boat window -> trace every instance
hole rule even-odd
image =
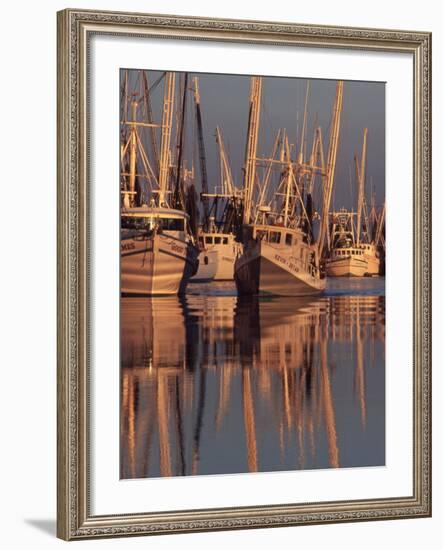
[[[122,216],[121,220],[121,224],[122,228],[135,229],[150,229],[152,222],[152,218],[143,217],[127,216]]]
[[[204,243],[203,237],[200,236],[199,239],[198,238],[200,244],[203,245]]]
[[[206,239],[205,237],[206,244],[213,244],[213,237],[211,236],[206,236]]]
[[[207,265],[208,265],[209,261],[208,256],[205,256],[204,259],[204,264]]]
[[[225,237],[223,239],[223,244],[226,244],[224,245],[228,244],[228,239],[229,238]]]
[[[256,233],[256,239],[258,240],[262,240],[266,241],[267,239],[267,231],[259,230]]]
[[[279,232],[274,231],[270,231],[269,236],[269,242],[272,243],[280,243],[281,233]]]
[[[175,231],[183,231],[184,229],[184,219],[178,218],[159,218],[158,223],[159,227],[164,230]]]
[[[215,237],[214,239],[214,243],[217,244],[221,244],[221,237]]]
[[[285,244],[289,246],[292,245],[292,234],[288,233],[286,233],[285,242]]]

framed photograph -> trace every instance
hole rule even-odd
[[[425,32],[320,26],[67,9],[58,13],[58,536],[64,540],[421,517],[431,515],[430,259],[431,121],[431,34]]]

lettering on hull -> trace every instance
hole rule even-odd
[[[292,262],[287,260],[283,257],[277,254],[275,254],[275,260],[283,264],[288,267],[291,271],[293,271],[297,273],[299,272],[299,268],[293,263]]]
[[[134,250],[135,248],[135,244],[132,242],[128,243],[121,244],[121,250],[122,252],[127,251]]]

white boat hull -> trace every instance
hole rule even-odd
[[[129,230],[122,233],[121,244],[121,294],[126,295],[170,295],[183,293],[190,278],[198,269],[198,250],[192,243],[174,237],[165,233],[154,232],[150,234]]]
[[[368,264],[367,274],[372,276],[379,275],[380,271],[380,260],[376,256],[370,255],[366,255],[365,253],[365,258]]]
[[[213,249],[217,251],[217,267],[214,279],[219,281],[224,280],[234,280],[234,266],[236,255],[234,250],[225,251],[226,246],[221,247],[218,250],[215,244]]]
[[[209,282],[215,279],[218,267],[218,252],[215,250],[202,250],[199,255],[199,263],[197,272],[190,280],[190,282]]]
[[[238,257],[235,263],[235,280],[239,294],[263,294],[289,296],[310,296],[319,294],[325,290],[326,280],[312,274],[307,270],[303,269],[295,260],[291,249],[277,249],[265,242],[255,242],[247,247],[242,255]]]
[[[328,260],[325,267],[327,275],[333,277],[364,277],[368,272],[368,263],[364,257],[351,257],[337,258]]]
[[[216,254],[216,269],[214,275],[213,280],[218,281],[229,281],[234,279],[234,264],[236,258],[242,249],[242,245],[235,240],[235,236],[231,233],[206,232],[202,232],[199,238],[200,245],[203,250],[202,254],[205,253],[212,253]]]

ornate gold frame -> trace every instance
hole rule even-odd
[[[304,25],[270,22],[225,20],[190,17],[102,12],[75,9],[58,12],[58,512],[58,536],[67,540],[84,538],[234,529],[403,518],[426,517],[431,515],[431,271],[431,141],[431,33]],[[87,60],[88,42],[94,33],[191,39],[358,49],[411,53],[414,60],[414,390],[413,496],[401,498],[200,510],[177,512],[139,513],[131,515],[91,516],[89,504],[88,471],[88,261],[88,217]]]

